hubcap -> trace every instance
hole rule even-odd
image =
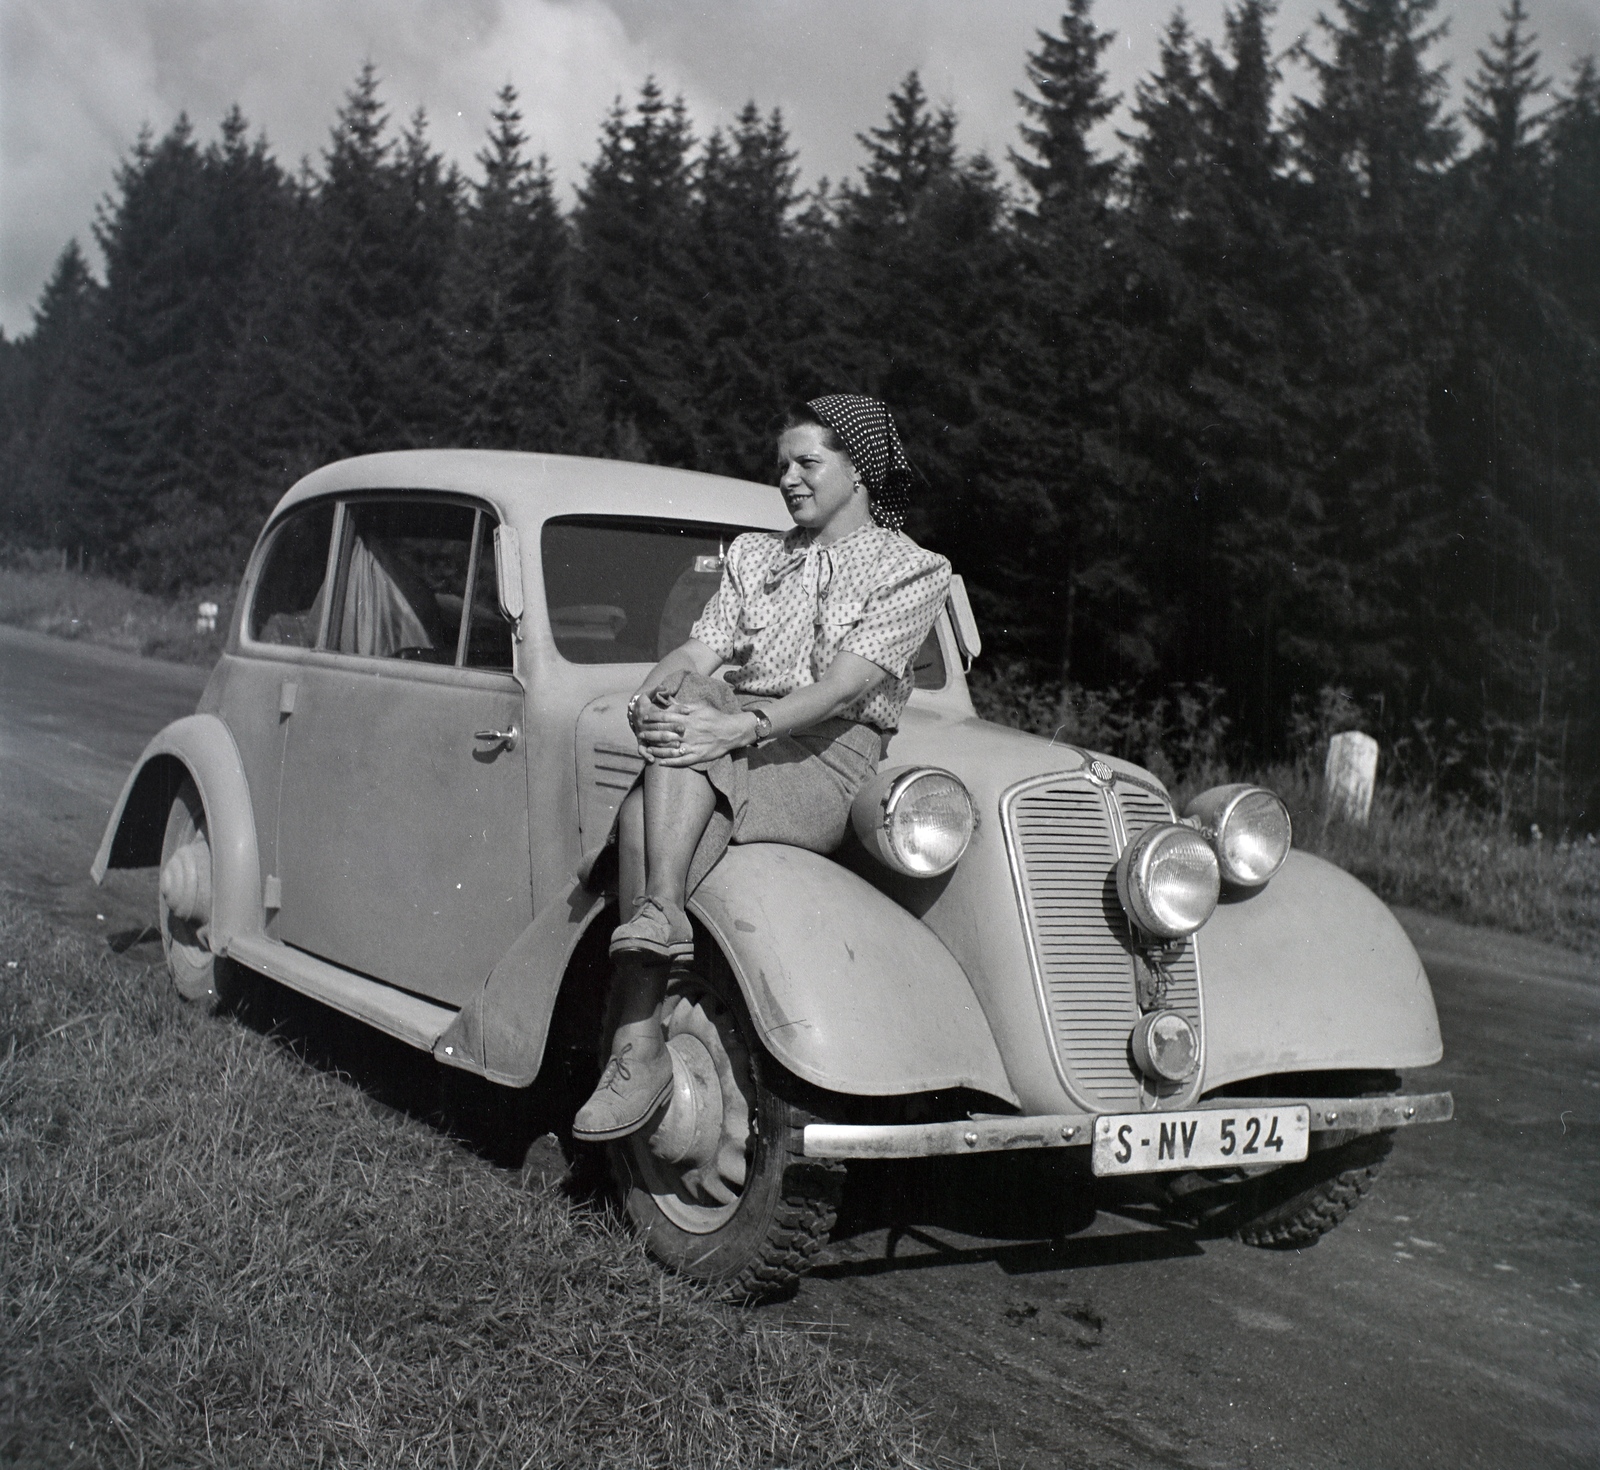
[[[656,1128],[646,1136],[635,1134],[621,1142],[635,1180],[652,1194],[660,1211],[674,1224],[690,1233],[709,1233],[721,1227],[737,1209],[747,1176],[753,1088],[749,1056],[729,1007],[692,977],[686,977],[669,991],[664,1026],[675,1079],[669,1104]]]

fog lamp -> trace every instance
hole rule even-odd
[[[1131,1047],[1136,1064],[1147,1076],[1160,1081],[1181,1082],[1192,1076],[1199,1062],[1199,1038],[1192,1024],[1178,1012],[1163,1009],[1144,1016],[1134,1028],[1131,1038]]]
[[[910,876],[935,877],[951,870],[965,852],[977,825],[976,808],[964,784],[950,772],[930,767],[904,767],[881,772],[862,787],[852,807],[852,822],[864,845],[884,864]]]
[[[1239,887],[1259,887],[1273,877],[1284,864],[1292,842],[1292,825],[1286,806],[1276,794],[1258,786],[1242,783],[1213,788],[1191,800],[1185,814],[1214,846],[1223,882]]]
[[[1131,920],[1145,935],[1168,940],[1184,937],[1200,928],[1214,911],[1220,892],[1220,876],[1217,857],[1207,839],[1190,826],[1165,822],[1149,828],[1128,845],[1116,867],[1118,897]]]

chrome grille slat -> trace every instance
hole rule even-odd
[[[1128,1053],[1128,1038],[1139,1016],[1130,930],[1115,894],[1113,872],[1121,849],[1108,800],[1116,800],[1118,822],[1129,840],[1157,822],[1172,820],[1171,806],[1158,794],[1118,780],[1111,797],[1097,784],[1072,775],[1052,777],[1013,794],[1007,804],[1008,824],[1048,1028],[1065,1080],[1091,1107],[1131,1111],[1141,1107],[1141,1085]],[[1198,968],[1192,939],[1168,966],[1171,976],[1167,1004],[1201,1026]],[[1164,1088],[1163,1102],[1188,1089]]]

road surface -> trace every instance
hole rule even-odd
[[[833,1325],[841,1348],[896,1376],[946,1448],[1000,1466],[1518,1467],[1600,1466],[1600,966],[1558,948],[1403,912],[1436,988],[1447,1060],[1411,1081],[1455,1092],[1456,1122],[1404,1133],[1374,1195],[1339,1229],[1309,1252],[1270,1253],[1161,1226],[1133,1207],[1097,1208],[1062,1178],[1057,1161],[1039,1157],[878,1166],[855,1173],[834,1245],[793,1302],[772,1310],[793,1320]],[[205,672],[0,628],[0,885],[120,947],[150,943],[153,874],[115,874],[97,891],[86,872],[122,778],[151,733],[194,707]]]

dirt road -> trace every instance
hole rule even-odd
[[[1545,945],[1403,913],[1435,985],[1447,1049],[1444,1065],[1412,1080],[1455,1091],[1457,1121],[1404,1134],[1374,1196],[1334,1234],[1307,1253],[1267,1253],[1158,1226],[1133,1206],[1094,1209],[1048,1159],[955,1160],[936,1166],[881,1166],[854,1176],[835,1246],[783,1315],[838,1327],[841,1347],[898,1374],[949,1447],[1004,1466],[1562,1467],[1600,1464],[1600,977],[1594,964]],[[97,891],[86,873],[119,782],[146,739],[166,721],[191,710],[205,674],[0,628],[0,887],[23,893],[74,927],[137,944],[152,918],[153,875],[119,874]]]

